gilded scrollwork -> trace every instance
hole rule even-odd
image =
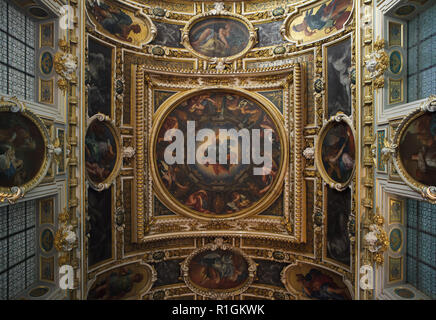
[[[15,203],[27,193],[41,183],[45,177],[51,165],[54,151],[50,135],[48,130],[42,119],[41,119],[34,113],[27,108],[24,102],[20,101],[17,97],[0,97],[0,113],[16,113],[36,129],[41,136],[42,141],[42,145],[37,146],[36,142],[32,140],[30,143],[35,148],[40,148],[38,151],[41,158],[41,162],[40,166],[29,180],[22,181],[22,183],[18,185],[14,185],[7,187],[0,187],[0,202],[8,201],[11,204]],[[15,140],[16,134],[15,132],[10,142],[11,141]],[[0,117],[6,117],[6,115],[0,115]],[[5,166],[6,157],[3,164]],[[9,150],[13,150],[11,147]]]
[[[115,125],[115,121],[106,115],[98,113],[88,119],[88,123],[87,134],[94,121],[102,122],[106,125],[110,132],[114,140],[115,144],[114,146],[111,146],[111,148],[115,147],[115,150],[110,151],[114,153],[115,162],[111,171],[108,175],[106,175],[102,181],[97,182],[92,179],[89,175],[88,170],[86,170],[87,179],[91,187],[98,191],[101,191],[109,188],[113,184],[115,179],[118,175],[121,168],[122,159],[123,155],[123,151],[121,148],[121,143],[119,140],[120,135],[119,131]]]
[[[224,70],[224,65],[232,62],[246,55],[256,43],[257,39],[257,30],[247,18],[241,15],[228,11],[227,11],[222,2],[217,2],[212,10],[196,15],[189,20],[181,31],[182,44],[195,56],[206,61],[210,61],[220,67],[217,70]],[[222,19],[229,19],[229,21],[233,20],[244,25],[248,32],[247,46],[240,51],[229,55],[214,56],[206,55],[205,52],[201,52],[193,48],[190,37],[191,30],[197,23],[211,19],[215,18]]]
[[[355,133],[353,126],[353,120],[342,112],[338,112],[336,115],[332,116],[329,120],[325,121],[324,125],[320,131],[315,143],[315,160],[317,168],[320,174],[324,180],[330,187],[340,191],[344,190],[351,182],[353,178],[355,169],[354,154],[350,155],[348,164],[352,166],[349,177],[346,181],[338,181],[333,178],[326,170],[324,162],[325,162],[327,155],[323,155],[323,146],[326,136],[335,124],[341,123],[345,123],[348,127],[351,133],[349,136],[345,137],[346,140],[352,139],[351,145],[354,145]],[[340,151],[336,157],[341,155]],[[345,148],[345,143],[342,149]],[[333,159],[337,159],[334,156]],[[352,151],[353,154],[355,151]]]
[[[401,122],[396,129],[395,134],[389,149],[388,148],[387,153],[392,155],[394,165],[398,173],[403,181],[414,190],[421,194],[424,199],[432,203],[436,203],[436,185],[431,185],[418,181],[418,178],[406,169],[404,161],[408,159],[402,159],[401,153],[400,151],[402,143],[405,143],[404,138],[407,133],[408,128],[416,121],[418,121],[424,116],[429,114],[434,116],[436,112],[436,95],[432,95],[425,101],[414,111],[407,115]],[[423,153],[422,152],[418,154],[417,162],[418,160],[418,166],[422,172],[422,170],[426,171],[427,165],[432,155],[431,152]],[[425,155],[429,153],[428,157]]]

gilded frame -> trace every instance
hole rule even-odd
[[[390,256],[388,258],[388,283],[400,282],[403,281],[404,276],[403,263],[403,258],[402,256],[398,257],[394,257]],[[401,275],[399,279],[394,279],[392,276],[391,272],[391,268],[392,262],[395,260],[399,261],[399,263],[401,271],[400,273]]]
[[[229,219],[240,218],[254,215],[263,211],[269,207],[281,195],[283,183],[289,166],[289,143],[282,116],[274,104],[260,94],[248,91],[244,89],[235,89],[224,86],[217,86],[192,89],[175,94],[166,100],[153,115],[153,123],[150,135],[149,145],[151,151],[148,156],[149,166],[153,182],[153,188],[159,200],[171,210],[175,212],[191,218],[207,220],[220,219]],[[244,96],[258,103],[262,108],[271,118],[276,126],[279,137],[282,151],[281,156],[281,163],[278,176],[269,193],[255,205],[251,206],[236,213],[219,215],[205,214],[195,211],[178,203],[163,185],[156,166],[156,160],[155,153],[157,137],[163,123],[169,113],[183,101],[187,100],[191,97],[208,91],[221,92],[229,92]]]
[[[249,20],[245,17],[241,15],[227,11],[223,10],[217,10],[215,9],[210,11],[199,14],[191,18],[185,25],[183,29],[181,29],[181,42],[189,52],[190,52],[195,56],[201,59],[214,63],[223,64],[232,62],[246,55],[254,46],[257,42],[257,30]],[[202,54],[194,49],[190,43],[189,39],[189,35],[191,30],[193,26],[199,22],[209,19],[210,18],[224,18],[231,19],[237,21],[241,23],[247,28],[249,35],[248,43],[246,47],[240,52],[234,55],[226,57],[210,57]]]
[[[122,151],[120,138],[121,136],[118,129],[115,124],[115,121],[110,119],[111,118],[101,113],[98,113],[88,119],[88,123],[86,131],[85,136],[91,124],[96,121],[104,122],[107,126],[113,135],[116,146],[116,161],[113,169],[109,176],[103,181],[99,183],[96,183],[89,178],[88,175],[87,170],[85,170],[86,179],[89,183],[92,188],[97,191],[101,191],[109,188],[113,184],[121,169],[122,161]]]
[[[313,1],[309,3],[305,2],[295,7],[293,12],[288,15],[281,26],[280,31],[284,39],[289,42],[294,43],[298,46],[300,46],[315,43],[333,37],[338,34],[346,30],[348,23],[354,18],[355,8],[355,1],[353,0],[352,9],[348,18],[344,23],[342,28],[331,34],[325,36],[318,39],[307,42],[296,40],[290,37],[289,32],[288,34],[289,27],[291,23],[296,18],[301,15],[305,12],[321,4],[325,3],[329,0],[326,0],[322,3],[317,2],[319,1]]]
[[[43,162],[36,175],[28,182],[23,185],[18,186],[14,186],[10,188],[4,187],[0,187],[0,202],[7,200],[12,204],[42,182],[46,176],[52,161],[52,153],[53,147],[48,129],[42,120],[33,112],[26,108],[25,104],[17,99],[16,97],[5,99],[3,96],[0,100],[0,112],[19,112],[24,117],[31,121],[37,128],[43,139],[44,147]]]
[[[55,269],[54,256],[47,257],[43,256],[40,256],[39,270],[39,277],[41,281],[43,281],[51,283],[55,283]],[[43,263],[45,263],[50,264],[50,265],[53,269],[53,273],[51,274],[52,278],[44,278],[43,276],[42,269]]]
[[[304,296],[304,293],[296,291],[289,281],[289,276],[288,274],[292,272],[292,269],[302,265],[309,265],[332,273],[337,275],[341,278],[343,283],[347,289],[352,300],[354,297],[354,293],[353,288],[351,283],[344,274],[330,267],[330,268],[324,265],[318,264],[314,262],[316,261],[295,260],[295,262],[290,264],[283,268],[280,274],[281,280],[285,287],[288,292],[295,296],[299,299],[304,300],[312,300],[309,298]]]
[[[84,6],[85,14],[91,23],[94,28],[95,32],[105,37],[122,44],[139,49],[142,49],[146,47],[146,45],[153,41],[157,33],[157,29],[148,15],[145,14],[144,9],[139,8],[123,2],[123,3],[108,1],[111,4],[117,7],[128,11],[133,13],[135,17],[141,18],[148,28],[148,37],[138,46],[126,41],[124,41],[110,34],[102,28],[92,15],[88,11],[87,5]]]
[[[402,180],[410,187],[417,192],[426,200],[436,205],[436,185],[426,185],[415,180],[406,170],[400,158],[399,145],[402,138],[410,124],[418,118],[428,112],[436,112],[436,95],[432,95],[425,101],[414,111],[413,111],[406,116],[397,127],[392,143],[392,147],[394,148],[393,163]]]
[[[330,187],[335,189],[339,191],[342,191],[346,189],[353,179],[355,173],[356,167],[356,163],[355,163],[349,179],[345,182],[341,183],[332,179],[328,174],[325,169],[322,160],[322,145],[325,137],[330,128],[335,124],[339,122],[343,122],[350,127],[353,137],[353,138],[356,143],[356,135],[355,131],[353,127],[353,120],[342,112],[338,112],[337,114],[333,116],[327,121],[324,124],[315,140],[315,163],[318,170],[320,174],[323,179]],[[354,151],[357,153],[357,150]]]
[[[192,251],[181,264],[181,272],[184,281],[190,290],[200,295],[214,299],[222,299],[237,295],[242,293],[248,289],[252,283],[254,281],[257,267],[256,263],[245,253],[240,249],[223,242],[223,239],[219,238],[212,243],[207,244],[204,246]],[[200,287],[192,282],[189,276],[189,265],[192,259],[199,254],[208,250],[213,251],[218,249],[225,251],[231,251],[242,256],[247,263],[248,278],[245,282],[236,288],[228,289],[209,289]]]
[[[39,223],[40,225],[45,224],[54,224],[54,206],[55,204],[53,196],[52,197],[46,198],[39,200],[39,207],[38,205],[39,211]],[[42,207],[44,202],[51,203],[51,211],[49,217],[49,219],[43,221],[42,216]]]
[[[54,22],[50,22],[48,23],[44,23],[39,25],[39,48],[48,47],[53,48],[54,46]],[[45,42],[42,41],[43,37],[42,36],[42,32],[44,27],[48,27],[51,28],[51,33],[50,38],[47,42],[43,41]]]
[[[400,103],[404,101],[404,89],[403,80],[402,78],[398,79],[389,78],[388,85],[388,94],[389,104],[396,104]],[[399,83],[400,88],[401,92],[400,99],[395,100],[393,99],[392,98],[391,92],[392,84],[396,82]]]

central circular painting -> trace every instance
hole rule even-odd
[[[236,91],[229,89],[215,89],[199,90],[195,89],[172,97],[163,104],[156,113],[152,134],[153,152],[151,155],[152,173],[158,198],[170,209],[175,212],[197,217],[222,218],[246,215],[262,212],[278,197],[284,177],[287,160],[287,140],[280,113],[267,99],[246,91]]]

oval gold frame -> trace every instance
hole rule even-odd
[[[253,25],[248,19],[241,15],[226,11],[211,10],[207,12],[199,14],[193,17],[187,22],[185,26],[181,31],[181,36],[182,40],[181,42],[185,47],[188,50],[195,56],[204,60],[209,61],[213,63],[229,63],[238,59],[242,57],[248,53],[253,47],[257,42],[257,29]],[[193,26],[199,22],[209,19],[210,18],[225,18],[234,20],[239,22],[243,24],[247,29],[249,36],[247,46],[243,50],[236,54],[231,56],[225,57],[212,57],[204,55],[194,49],[190,43],[189,38],[189,34]]]
[[[206,245],[191,252],[187,258],[182,262],[180,267],[184,282],[185,282],[189,289],[198,294],[204,296],[214,299],[221,299],[240,294],[247,290],[254,280],[257,267],[256,263],[245,253],[240,249],[224,243],[222,238],[217,238],[214,242]],[[206,251],[214,251],[217,250],[230,251],[240,255],[245,260],[247,264],[248,278],[240,285],[234,288],[228,289],[210,289],[198,286],[192,282],[189,276],[189,266],[192,259],[196,256]]]
[[[356,136],[352,121],[348,116],[341,112],[339,112],[333,116],[325,123],[320,132],[315,142],[316,147],[315,158],[316,166],[320,174],[323,179],[330,187],[335,189],[339,191],[343,191],[349,185],[353,178],[355,173],[356,167],[356,157],[357,149],[355,149],[355,161],[353,169],[349,179],[345,182],[341,183],[332,179],[328,174],[325,169],[322,160],[322,146],[324,139],[326,135],[329,130],[335,123],[342,122],[346,123],[350,128],[352,132],[354,142],[356,142]]]
[[[107,189],[111,186],[115,179],[118,175],[121,168],[122,158],[122,153],[120,140],[120,134],[118,130],[115,125],[114,120],[111,120],[108,116],[101,113],[98,113],[88,119],[88,123],[87,128],[85,134],[85,140],[89,128],[92,122],[97,121],[104,122],[107,126],[113,135],[116,146],[116,161],[113,169],[109,176],[103,181],[99,183],[94,182],[90,178],[86,169],[85,168],[85,173],[86,179],[89,183],[92,188],[97,191],[101,191]]]
[[[193,89],[175,94],[165,101],[153,115],[153,123],[149,143],[150,147],[149,158],[149,165],[153,182],[153,188],[159,200],[175,213],[179,213],[192,218],[208,220],[217,219],[229,219],[240,218],[260,213],[266,209],[279,197],[288,166],[289,152],[288,138],[284,127],[282,116],[274,105],[267,99],[259,94],[242,89],[235,89],[223,86],[209,87]],[[247,98],[255,102],[269,115],[276,126],[278,134],[280,138],[281,152],[280,166],[278,175],[273,185],[266,195],[248,208],[242,210],[235,213],[218,215],[216,214],[207,214],[196,211],[182,204],[169,193],[163,184],[157,169],[155,153],[157,136],[165,119],[180,103],[196,95],[212,91],[215,92],[227,92],[237,94]]]
[[[3,96],[0,101],[0,112],[17,112],[32,122],[38,129],[43,139],[44,147],[43,162],[36,175],[28,182],[20,186],[14,186],[10,188],[6,187],[0,187],[0,203],[7,199],[9,203],[14,203],[28,192],[37,186],[45,177],[51,164],[52,156],[50,149],[53,149],[53,145],[51,144],[49,131],[41,119],[31,111],[26,108],[24,103],[20,101],[15,97],[5,99]]]
[[[406,171],[400,158],[400,154],[399,149],[400,142],[406,130],[411,123],[418,118],[423,115],[427,112],[436,112],[436,95],[432,95],[425,101],[414,111],[408,114],[399,125],[396,130],[392,143],[392,148],[394,149],[393,162],[396,169],[402,180],[414,190],[420,193],[423,198],[432,203],[436,205],[436,184],[431,186],[421,183],[416,180]]]

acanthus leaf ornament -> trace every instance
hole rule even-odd
[[[65,91],[68,86],[68,82],[73,80],[75,77],[74,73],[76,72],[78,65],[78,57],[73,55],[70,53],[60,52],[55,53],[54,62],[54,67],[57,74],[61,77],[58,81],[58,86],[61,90]]]
[[[64,223],[58,230],[55,236],[54,244],[55,244],[56,249],[60,252],[67,252],[72,250],[77,243],[77,236],[72,225],[67,223]]]
[[[389,58],[387,54],[384,50],[384,39],[376,41],[374,45],[375,51],[365,57],[365,67],[368,74],[368,78],[374,81],[374,85],[376,88],[380,88],[384,87],[384,74],[389,64]]]
[[[379,265],[382,265],[384,261],[383,254],[387,249],[389,245],[389,241],[386,232],[383,227],[384,223],[383,217],[379,215],[375,215],[373,221],[375,222],[369,226],[369,232],[365,234],[364,239],[368,246],[368,250],[373,254],[373,261]]]

